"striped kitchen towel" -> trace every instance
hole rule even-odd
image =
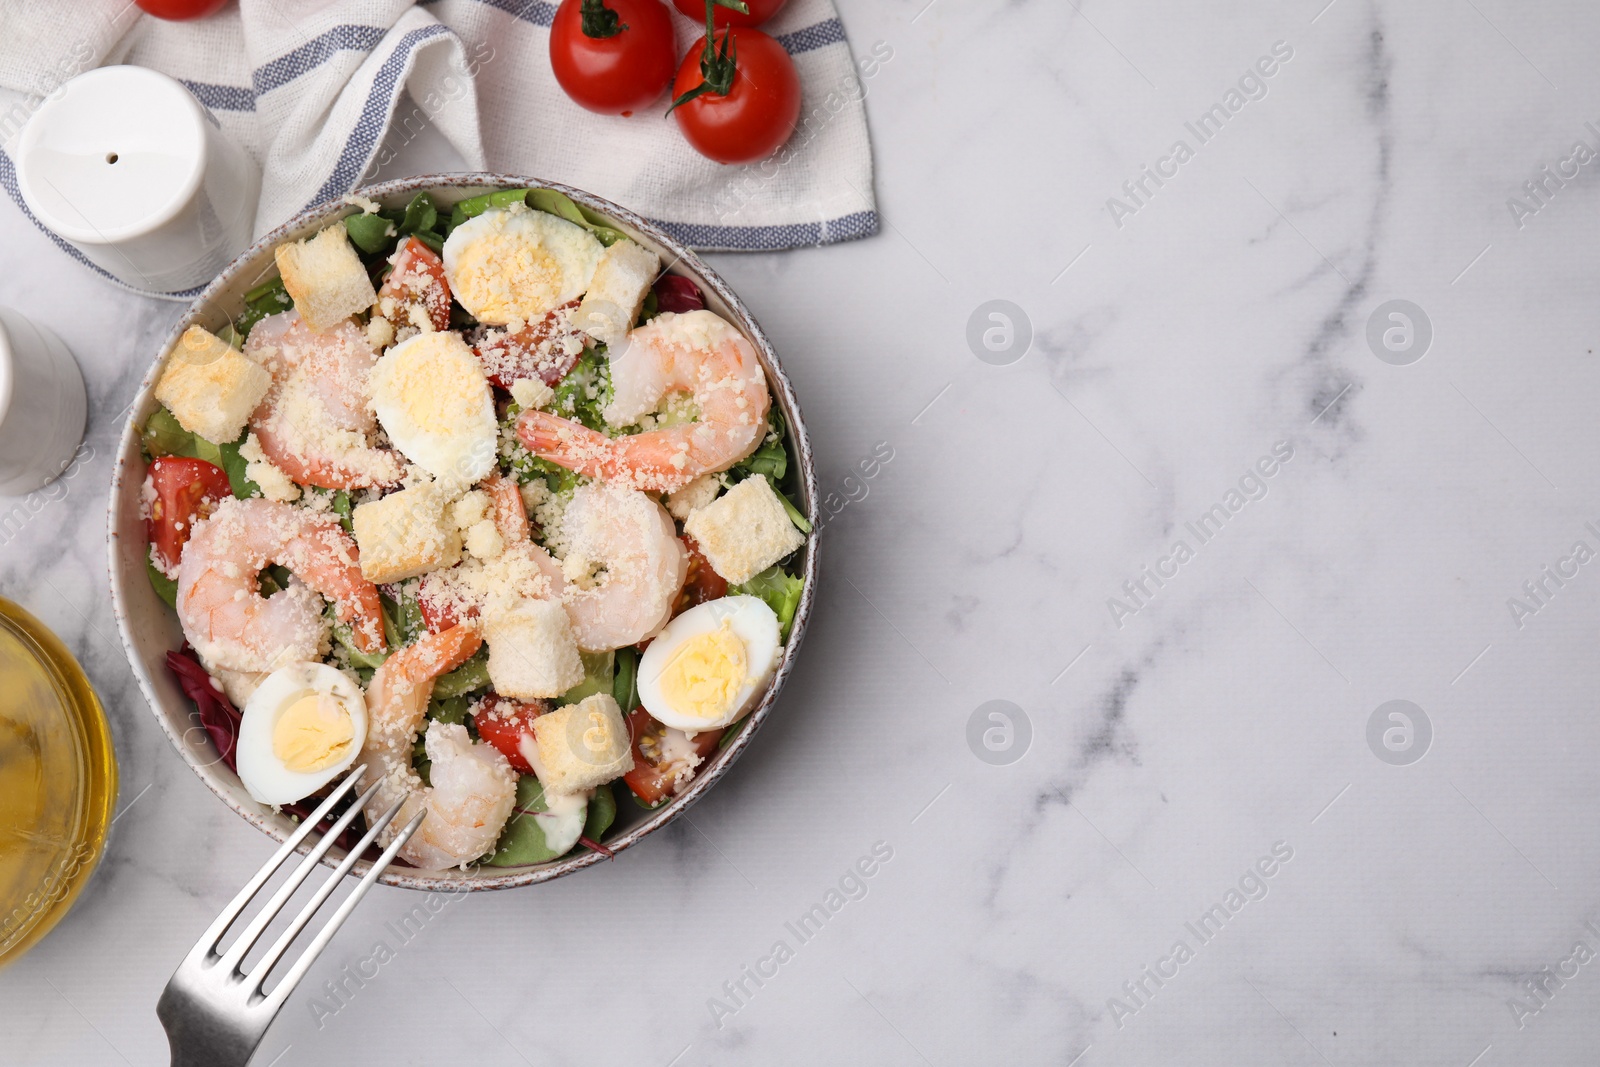
[[[469,168],[523,174],[587,189],[649,217],[674,236],[699,249],[770,251],[842,241],[874,234],[878,227],[864,105],[865,82],[892,53],[885,45],[853,58],[832,0],[792,0],[765,29],[794,57],[803,84],[802,124],[789,143],[767,162],[731,167],[705,160],[684,142],[662,104],[627,118],[595,115],[570,102],[552,76],[547,35],[557,4],[541,0],[242,0],[209,19],[175,24],[144,15],[128,0],[0,0],[0,183],[24,212],[8,149],[43,98],[78,72],[109,63],[134,63],[162,71],[182,81],[264,168],[256,233],[266,232],[306,206],[339,198],[367,182],[426,125],[446,136]],[[680,54],[704,29],[674,12]]]

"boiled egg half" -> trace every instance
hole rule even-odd
[[[586,228],[554,215],[516,204],[485,212],[457,226],[444,243],[442,259],[450,289],[457,301],[483,324],[498,325],[538,322],[551,310],[581,296],[589,286],[605,247]]]
[[[692,733],[728,726],[751,708],[763,692],[781,656],[779,621],[771,608],[758,597],[740,595],[721,598],[692,607],[671,620],[640,657],[637,686],[641,704],[662,724]]]
[[[354,763],[365,741],[368,723],[365,698],[361,688],[339,671],[323,663],[301,661],[269,673],[244,706],[237,745],[237,770],[250,795],[259,802],[276,806],[301,800],[322,788]]]
[[[420,333],[391,348],[375,365],[370,375],[374,411],[393,444],[406,458],[444,483],[466,486],[482,480],[496,465],[498,433],[492,392],[479,362],[466,342],[454,332]]]

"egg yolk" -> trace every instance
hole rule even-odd
[[[662,695],[673,708],[685,715],[707,720],[717,719],[733,709],[747,674],[747,657],[744,643],[731,630],[729,620],[724,619],[719,629],[695,635],[682,643],[666,665],[658,684]]]
[[[283,711],[274,726],[272,742],[274,754],[287,770],[300,773],[308,773],[322,770],[338,762],[347,752],[354,739],[354,729],[350,714],[339,701],[324,693],[311,693],[298,698]]]
[[[433,434],[448,433],[465,422],[469,423],[486,389],[468,348],[452,335],[440,334],[407,349],[389,371],[393,391],[400,405],[421,432]]]
[[[478,305],[478,318],[490,323],[538,319],[556,302],[556,295],[561,286],[562,272],[555,260],[542,246],[521,235],[489,234],[472,241],[461,253],[456,265],[456,277],[459,289]]]

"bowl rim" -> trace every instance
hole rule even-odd
[[[310,206],[254,242],[201,291],[167,334],[129,406],[118,445],[110,488],[107,545],[112,605],[125,654],[153,716],[189,769],[235,813],[280,844],[294,828],[285,816],[265,810],[223,775],[237,777],[217,760],[202,764],[162,712],[166,702],[136,647],[128,604],[132,595],[156,596],[140,568],[135,573],[139,594],[125,588],[120,502],[126,492],[137,492],[144,476],[142,461],[135,479],[133,461],[139,459],[139,425],[154,406],[154,382],[184,330],[205,318],[212,302],[279,244],[351,213],[352,201],[347,197]],[[351,196],[375,200],[426,191],[451,204],[482,191],[538,187],[556,191],[672,254],[662,274],[677,267],[720,300],[734,322],[755,347],[775,398],[787,421],[799,468],[800,509],[816,527],[818,494],[813,453],[799,401],[773,347],[744,303],[696,253],[637,213],[583,190],[537,178],[489,172],[426,173],[358,188]],[[802,592],[782,659],[763,697],[737,735],[679,795],[606,844],[611,853],[619,853],[678,818],[720,779],[750,744],[776,702],[801,647],[815,598],[820,544],[815,528],[802,550]],[[392,865],[378,878],[383,884],[426,892],[486,891],[542,883],[611,858],[599,852],[583,852],[538,865],[504,869],[476,867],[467,871],[432,872]],[[334,867],[345,854],[337,845],[321,861]],[[370,869],[369,861],[359,860],[351,872],[358,876]],[[298,848],[305,855],[316,841],[315,837]],[[136,543],[144,545],[144,531],[139,528]]]

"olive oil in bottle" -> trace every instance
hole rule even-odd
[[[47,628],[16,605],[0,597],[0,965],[18,957],[55,925],[71,906],[91,874],[103,849],[118,788],[112,740],[101,706],[79,664]]]

